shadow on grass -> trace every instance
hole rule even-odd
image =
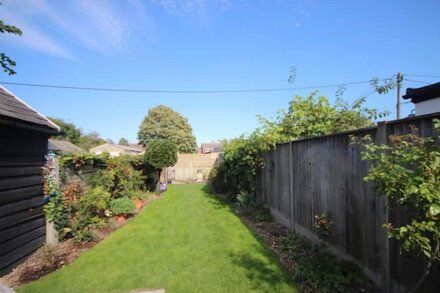
[[[204,195],[216,209],[226,209],[240,219],[241,222],[252,235],[258,240],[259,244],[253,246],[254,256],[248,252],[231,252],[229,255],[233,263],[246,269],[246,274],[248,279],[255,284],[255,288],[257,288],[264,283],[276,286],[285,283],[295,287],[293,279],[279,261],[277,255],[272,251],[258,234],[250,228],[240,216],[236,214],[233,204],[224,197],[220,196],[214,194],[214,190],[210,184],[206,184],[202,188]],[[280,267],[282,270],[276,270],[254,255],[262,256]]]
[[[240,252],[236,253],[230,253],[229,255],[231,259],[233,264],[237,265],[245,269],[247,278],[254,284],[256,288],[268,284],[272,287],[276,287],[284,283],[289,285],[294,286],[293,280],[288,275],[284,269],[277,270],[270,266],[265,262],[249,253],[245,252]],[[258,255],[262,255],[267,258],[272,259],[272,258],[267,251],[260,247],[256,247]]]
[[[214,190],[212,186],[209,184],[207,184],[202,187],[203,195],[207,197],[208,198],[210,203],[212,203],[215,209],[227,209],[232,212],[234,211],[234,210],[230,202],[214,194]]]

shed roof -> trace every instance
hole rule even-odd
[[[0,117],[4,120],[6,119],[9,123],[13,123],[19,126],[28,126],[32,127],[52,133],[56,133],[60,130],[58,126],[45,117],[16,96],[0,85]]]
[[[403,99],[411,99],[412,103],[416,103],[440,97],[440,82],[438,82],[430,85],[418,88],[407,88],[406,93],[407,94],[403,96]]]

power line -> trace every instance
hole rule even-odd
[[[420,77],[433,78],[440,78],[440,76],[439,75],[435,76],[437,75],[426,75],[410,74],[403,74],[406,76]]]
[[[404,78],[405,81],[415,82],[416,83],[424,84],[428,85],[433,83],[421,81],[409,79]]]
[[[325,88],[356,85],[365,84],[370,84],[371,80],[367,81],[363,81],[343,83],[301,87],[279,88],[253,89],[244,89],[222,90],[164,90],[142,89],[132,89],[110,88],[89,87],[71,86],[64,85],[42,84],[27,83],[5,82],[0,81],[1,84],[13,85],[17,86],[38,87],[58,89],[80,90],[95,91],[120,92],[143,93],[161,93],[184,94],[206,94],[229,93],[240,93],[263,92],[276,92],[298,90],[312,89]],[[380,79],[383,80],[389,80],[387,79]]]

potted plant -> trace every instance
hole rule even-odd
[[[126,219],[127,216],[134,213],[135,207],[135,206],[130,198],[126,197],[121,197],[123,198],[118,198],[111,201],[110,206],[110,208],[112,212],[117,218],[117,222],[119,223],[123,223]]]
[[[144,203],[144,199],[146,196],[147,195],[143,192],[139,191],[135,191],[130,194],[130,196],[134,204],[137,211],[138,211],[142,208]]]

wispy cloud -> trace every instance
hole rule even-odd
[[[72,47],[78,46],[104,53],[109,53],[127,49],[139,32],[137,28],[147,23],[143,5],[139,0],[132,0],[121,2],[117,2],[106,0],[74,0],[67,2],[50,2],[43,0],[36,1],[30,0],[22,0],[18,1],[6,0],[0,8],[0,17],[6,21],[19,27],[23,30],[23,37],[14,39],[18,44],[50,54],[71,59],[76,57]]]
[[[224,11],[230,6],[230,2],[227,0],[151,0],[152,3],[159,5],[165,10],[169,13],[175,16],[187,18],[204,22],[209,20],[209,16],[211,12],[218,11]]]

